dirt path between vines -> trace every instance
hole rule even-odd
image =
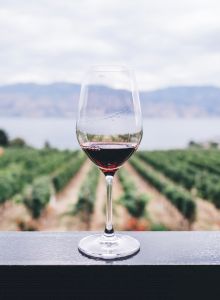
[[[191,225],[190,230],[219,230],[220,228],[220,210],[216,208],[213,204],[204,199],[196,198],[198,197],[193,197],[196,203],[196,220]],[[148,168],[151,170],[158,172],[160,177],[165,179],[168,180],[174,184],[179,185],[174,182],[161,173],[160,173],[155,169],[151,166],[145,162],[143,162],[146,166]],[[181,188],[185,189],[184,187]]]
[[[205,200],[201,199],[196,199],[197,209],[196,221],[193,223],[191,229],[194,230],[220,230],[220,211],[211,203]]]
[[[84,230],[85,226],[77,216],[73,216],[65,215],[66,212],[68,212],[77,200],[79,189],[84,179],[92,164],[89,160],[87,160],[77,174],[74,176],[63,190],[55,196],[45,209],[41,217],[37,220],[33,220],[28,210],[23,203],[20,204],[12,202],[12,200],[7,200],[4,204],[0,205],[0,231],[7,231],[14,230],[12,231],[23,230],[29,230],[54,231],[79,230]]]
[[[147,212],[152,223],[161,224],[171,230],[188,230],[189,226],[188,222],[182,215],[169,201],[166,197],[161,194],[152,186],[140,176],[132,166],[127,162],[124,167],[131,175],[138,189],[142,193],[146,193],[150,197],[150,201],[147,205]]]
[[[20,230],[19,225],[22,222],[30,222],[32,218],[31,217],[28,210],[27,209],[24,204],[20,204],[12,202],[12,200],[7,200],[6,202],[0,205],[0,231],[15,231]]]
[[[56,231],[79,230],[88,230],[88,224],[83,223],[80,216],[72,216],[67,214],[77,201],[79,190],[92,164],[89,160],[87,160],[77,174],[70,181],[65,188],[52,199],[38,220],[33,220],[27,208],[22,204],[17,204],[9,200],[0,206],[0,230],[4,231],[7,230],[21,230],[18,224],[23,224],[24,226],[23,230],[33,229],[43,231]],[[100,173],[100,177],[97,189],[95,207],[89,229],[96,231],[103,231],[105,223],[106,184],[104,176]],[[121,185],[117,176],[117,174],[114,179],[113,188],[113,222],[115,230],[123,230],[129,217],[127,210],[120,204],[116,202],[123,192]]]
[[[87,160],[77,174],[74,176],[63,190],[55,196],[55,200],[52,201],[45,210],[38,223],[39,225],[39,230],[46,231],[55,231],[78,230],[84,230],[85,226],[77,216],[66,215],[70,211],[73,206],[77,201],[78,193],[81,185],[87,173],[91,167],[92,163],[88,160]]]
[[[91,230],[103,231],[105,224],[105,216],[106,194],[106,184],[104,176],[101,173],[97,189],[95,206],[94,213],[92,217],[91,226]],[[123,230],[128,216],[128,214],[125,208],[119,204],[117,203],[117,199],[120,197],[123,192],[123,191],[118,178],[116,174],[113,181],[113,224],[115,229],[118,230]]]

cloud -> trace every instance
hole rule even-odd
[[[0,0],[0,59],[1,67],[0,80],[1,84],[8,83],[26,81],[46,82],[59,81],[71,81],[80,82],[84,71],[92,64],[103,63],[128,63],[136,70],[137,79],[139,87],[143,89],[151,89],[175,85],[188,85],[199,84],[220,85],[220,21],[219,17],[220,9],[220,1],[204,0],[186,0],[181,2],[173,0],[138,1],[92,0],[59,1],[55,0],[28,0],[10,0],[6,1]]]

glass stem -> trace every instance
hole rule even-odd
[[[106,175],[105,178],[106,178],[107,188],[107,194],[106,211],[106,217],[105,234],[106,236],[110,236],[114,235],[114,231],[112,223],[112,190],[113,176],[109,175]]]

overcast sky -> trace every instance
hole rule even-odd
[[[215,85],[220,86],[220,0],[214,0],[129,0],[6,0],[0,0],[0,84],[19,82],[50,82],[57,81],[80,82],[83,73],[91,64],[108,63],[121,63],[130,65],[135,69],[139,88],[149,90],[168,86],[181,85]]]

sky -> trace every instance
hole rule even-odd
[[[28,82],[47,83],[60,81],[75,82],[80,83],[84,73],[90,65],[99,64],[125,64],[131,66],[135,71],[139,88],[145,90],[152,90],[169,86],[186,85],[211,85],[220,86],[220,0],[214,0],[142,0],[37,0],[0,0],[0,84],[8,84],[20,82]]]

